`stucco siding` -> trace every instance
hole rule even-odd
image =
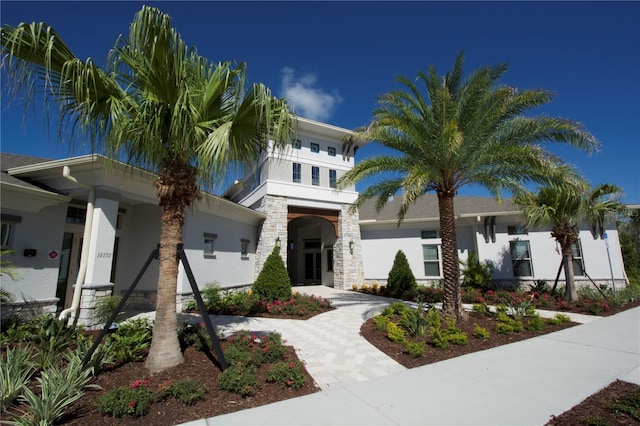
[[[16,301],[43,300],[55,299],[58,273],[60,262],[60,251],[63,235],[67,204],[44,207],[39,213],[28,213],[16,209],[2,208],[2,213],[21,217],[21,222],[14,225],[9,249],[15,250],[15,254],[7,257],[18,269],[18,277],[14,280],[4,275],[0,277],[2,288],[13,294]],[[24,249],[36,249],[36,256],[32,257],[24,256]],[[59,256],[54,259],[50,259],[48,253],[55,250]]]

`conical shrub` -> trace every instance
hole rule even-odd
[[[289,300],[292,296],[291,282],[285,265],[279,253],[278,247],[274,247],[273,251],[266,260],[260,273],[252,288],[253,292],[259,295],[261,299],[270,301],[277,300]]]
[[[393,266],[389,273],[387,284],[387,291],[389,296],[399,298],[406,297],[411,298],[412,294],[417,290],[417,285],[414,274],[412,272],[405,254],[401,249],[396,254]]]

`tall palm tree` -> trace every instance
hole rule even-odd
[[[270,90],[258,83],[245,88],[245,64],[213,63],[198,55],[195,48],[187,46],[170,22],[170,17],[157,9],[144,6],[131,23],[128,37],[120,36],[111,52],[105,69],[98,68],[92,59],[82,60],[76,57],[53,29],[42,22],[2,27],[2,54],[14,88],[26,91],[28,100],[34,99],[34,88],[44,89],[45,101],[54,100],[59,106],[60,135],[70,130],[75,137],[88,137],[93,150],[100,150],[112,158],[126,158],[126,162],[158,172],[155,186],[161,212],[161,224],[157,310],[152,343],[145,367],[155,372],[183,362],[177,336],[176,291],[178,264],[175,247],[182,241],[185,208],[199,198],[202,187],[210,187],[222,179],[230,162],[253,161],[268,145],[268,138],[281,147],[288,141],[293,130],[294,119],[285,102],[272,96]]]
[[[552,225],[551,236],[555,238],[561,249],[562,257],[562,265],[565,275],[566,288],[565,295],[565,300],[578,300],[574,277],[573,247],[579,242],[578,226],[583,223],[588,223],[593,225],[595,232],[601,232],[607,220],[625,210],[625,206],[617,201],[621,193],[621,188],[610,184],[601,184],[592,189],[587,186],[561,185],[545,186],[539,189],[537,193],[527,192],[522,192],[516,195],[513,201],[523,207],[526,225],[532,227],[543,225]]]
[[[434,190],[438,196],[445,291],[443,309],[463,319],[464,313],[460,297],[459,267],[454,218],[454,197],[460,188],[469,184],[479,185],[487,189],[499,199],[501,190],[516,190],[526,183],[555,181],[562,178],[567,169],[559,159],[544,149],[541,143],[550,141],[570,144],[580,149],[591,151],[597,147],[597,141],[579,123],[566,119],[543,116],[528,117],[523,115],[527,110],[548,104],[554,96],[547,90],[521,90],[497,83],[507,69],[506,65],[479,68],[463,79],[463,55],[461,51],[452,69],[443,76],[438,75],[434,67],[430,67],[427,73],[420,71],[414,80],[400,75],[395,79],[407,89],[393,91],[380,97],[370,125],[355,132],[359,138],[376,141],[394,150],[397,154],[377,156],[363,160],[341,178],[340,185],[352,184],[372,175],[391,172],[390,176],[368,187],[357,199],[356,206],[369,198],[378,197],[377,207],[381,209],[390,196],[402,190],[404,199],[397,216],[401,221],[408,208],[423,194]]]

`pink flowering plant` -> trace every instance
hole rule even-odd
[[[96,400],[96,404],[99,411],[104,414],[119,418],[127,416],[143,416],[148,413],[151,405],[155,398],[155,394],[149,386],[149,381],[145,379],[137,380],[130,385],[116,388],[109,391]]]
[[[304,365],[301,361],[285,362],[281,362],[273,364],[266,377],[267,382],[275,382],[281,384],[286,390],[287,388],[300,389],[305,383]]]

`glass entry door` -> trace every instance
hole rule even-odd
[[[305,283],[321,283],[321,251],[314,251],[312,252],[305,252],[304,257],[304,271]]]

